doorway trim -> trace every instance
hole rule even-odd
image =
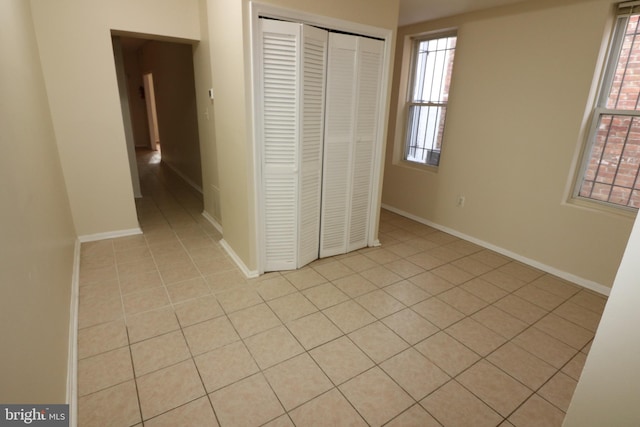
[[[145,95],[145,100],[147,115],[150,141],[150,148],[154,151],[158,151],[158,145],[160,140],[155,96],[155,89],[153,79],[153,72],[143,73],[142,75]]]
[[[119,98],[123,123],[124,134],[131,178],[132,187],[134,198],[141,198],[142,196],[139,175],[135,153],[135,144],[132,127],[131,115],[127,87],[127,79],[125,69],[123,51],[120,37],[112,35],[111,39],[114,56],[114,60]]]

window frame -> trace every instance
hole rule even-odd
[[[414,35],[409,37],[409,53],[410,57],[407,77],[406,94],[404,102],[403,128],[400,155],[400,160],[410,167],[425,168],[429,170],[437,171],[440,165],[440,158],[444,141],[444,131],[447,119],[445,114],[442,135],[440,139],[440,150],[438,154],[438,165],[431,164],[426,161],[424,162],[409,160],[408,155],[410,149],[411,131],[411,111],[413,106],[442,107],[447,111],[449,104],[449,95],[445,102],[436,103],[432,102],[417,102],[413,101],[413,94],[415,90],[416,80],[418,71],[417,69],[418,53],[421,42],[452,37],[456,37],[456,44],[453,50],[455,56],[458,46],[458,32],[457,28],[449,28],[449,29]],[[450,79],[448,95],[451,93],[453,69],[454,65],[452,63],[452,69]],[[453,63],[457,60],[454,58]]]
[[[637,213],[640,208],[584,196],[580,194],[592,155],[592,151],[596,142],[599,126],[603,117],[610,116],[614,117],[625,116],[640,119],[640,110],[630,110],[607,108],[606,105],[615,76],[617,67],[624,42],[628,21],[632,15],[640,15],[640,8],[633,6],[628,9],[624,3],[619,5],[615,12],[607,50],[604,61],[603,70],[599,79],[595,101],[592,106],[589,123],[587,128],[582,152],[579,159],[580,162],[578,172],[573,186],[572,199],[577,202],[600,207],[612,212],[625,213]],[[631,200],[633,189],[628,199]]]

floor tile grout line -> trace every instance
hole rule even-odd
[[[129,347],[128,345],[131,366],[133,375],[133,380],[136,392],[137,404],[138,409],[138,413],[140,417],[140,422],[144,421],[142,413],[142,408],[139,389],[138,384],[133,357],[133,352],[131,344],[129,338],[129,332],[127,328],[126,332],[127,336],[127,340],[129,343]]]
[[[541,385],[537,389],[533,391],[532,395],[519,404],[505,419],[509,418],[533,396],[537,396],[559,410],[564,414],[566,414],[566,410],[560,408],[554,403],[550,401],[545,397],[539,393],[542,388],[547,384],[557,375],[561,373],[563,368],[576,356],[574,355],[560,368],[556,370],[553,375],[552,375]]]
[[[479,396],[462,383],[456,379],[458,375],[462,374],[462,372],[455,377],[451,377],[450,380],[445,383],[432,392],[421,400],[425,400],[426,399],[448,384],[453,382],[457,384],[473,396],[492,411],[498,415],[502,419],[498,425],[502,424],[508,417],[503,416],[499,411],[481,397]],[[480,359],[472,364],[472,365],[465,369],[465,371],[469,369],[479,363],[479,362],[484,359]],[[435,418],[436,418],[435,414],[430,413],[427,408],[423,408],[428,412]],[[525,402],[528,400],[529,397],[523,401]]]
[[[309,350],[305,350],[301,343],[298,341],[298,343],[304,351],[303,352],[286,359],[279,362],[274,365],[264,368],[260,368],[258,364],[257,367],[258,365],[259,370],[265,378],[265,379],[283,407],[282,403],[277,395],[277,393],[273,389],[271,384],[266,377],[265,372],[270,369],[293,359],[294,358],[298,357],[303,354],[307,354],[325,376],[328,375],[324,371],[321,366],[319,366],[316,360],[309,354]],[[314,399],[319,396],[315,396],[308,401],[306,401],[293,408],[284,411],[288,414],[290,412]],[[221,388],[215,391],[217,391],[223,389],[239,382],[249,377],[243,377],[243,378],[236,381],[232,383],[228,384]],[[357,347],[357,346],[348,336],[348,335],[343,332],[343,335],[334,339],[335,340],[339,339],[340,338],[345,337],[348,339]],[[351,378],[340,384],[336,384],[332,382],[333,387],[331,388],[335,388],[339,389],[339,385],[343,384],[354,378]],[[375,364],[370,369],[376,367],[380,365],[373,361],[371,362]],[[288,327],[284,323],[281,325],[270,329],[274,329],[281,326]],[[297,341],[298,340],[295,336],[291,331],[289,331],[294,337]],[[368,369],[357,375],[359,375],[365,372],[369,369]],[[254,362],[257,364],[257,362],[254,357]],[[347,399],[348,402],[352,405],[350,401]],[[245,347],[246,348],[246,344],[243,343]],[[245,339],[241,339],[242,342]],[[334,340],[331,340],[327,342],[330,342]],[[256,374],[253,374],[249,376],[252,376]],[[232,344],[228,344],[226,345],[230,345]],[[250,352],[249,350],[249,354],[251,354]],[[365,355],[367,354],[363,352]],[[367,357],[369,358],[368,354]],[[265,332],[267,331],[262,331]],[[322,343],[325,344],[327,343]],[[223,347],[218,347],[221,348]]]
[[[204,395],[207,399],[216,419],[216,420],[220,426],[220,422],[219,417],[208,395],[209,395],[207,388],[197,363],[196,360],[196,355],[194,355],[192,350],[188,343],[184,330],[178,319],[177,320],[180,327],[180,332],[184,341],[186,347],[189,352],[191,361],[198,375],[199,380],[202,387],[204,391]],[[169,410],[170,411],[176,408],[174,408]]]
[[[531,355],[553,367],[554,373],[540,386],[536,390],[532,390],[530,387],[523,383],[501,367],[496,365],[489,360],[488,361],[488,356],[505,345],[512,342],[511,338],[486,356],[479,355],[480,359],[476,361],[451,379],[455,379],[479,363],[483,360],[495,367],[505,374],[525,387],[532,392],[526,399],[522,401],[518,407],[511,412],[505,419],[505,421],[509,417],[533,395],[538,395],[538,391],[555,376],[563,370],[561,369],[574,358],[580,351],[579,350],[569,358],[569,360],[563,364],[563,367],[557,368],[546,361],[531,353],[527,350],[514,343],[519,348]],[[473,394],[484,403],[491,408],[495,410],[489,403],[484,401],[481,397],[476,395],[473,391],[468,389],[463,383],[457,382],[463,387]],[[534,327],[534,323],[521,332],[522,333],[529,329]],[[559,408],[562,412],[566,412]],[[541,395],[540,397],[544,399]]]
[[[166,286],[164,279],[160,273],[159,267],[157,262],[149,246],[147,241],[147,249],[153,262],[155,266],[155,271],[157,271],[160,279],[161,285],[164,291],[164,293],[171,306],[171,301]],[[153,311],[154,309],[146,310],[138,313],[132,313],[129,315],[127,315],[124,305],[124,295],[122,295],[122,288],[121,291],[121,296],[123,299],[123,307],[125,318],[125,322],[128,326],[128,316],[133,316],[144,312]],[[167,306],[157,307],[155,309],[160,309]],[[172,308],[173,310],[173,305]]]
[[[493,305],[511,295],[513,295],[547,312],[544,316],[536,321],[536,322],[551,313],[560,306],[569,301],[575,295],[580,292],[580,290],[568,297],[563,299],[563,302],[559,304],[551,310],[549,310],[519,296],[514,294],[521,289],[526,286],[531,285],[537,280],[537,278],[510,292],[503,288],[498,285],[491,283],[495,286],[499,287],[499,288],[504,291],[508,293],[492,303],[488,304],[488,306],[493,306]],[[454,284],[454,288],[451,288],[448,290],[431,296],[436,297],[441,294],[447,292],[452,289],[459,287],[474,279],[471,279],[457,285]],[[473,278],[480,277],[491,272],[499,270],[502,266],[493,269],[481,275],[475,277]],[[470,317],[483,309],[476,310],[478,311],[465,316]],[[494,307],[510,315],[512,314],[506,312],[499,307]],[[450,304],[438,298],[442,302],[450,306]],[[548,293],[543,289],[537,288],[543,292]],[[564,319],[574,324],[576,324],[567,319]],[[442,279],[447,280],[446,277]],[[582,327],[581,325],[575,325]],[[430,269],[426,271],[431,271]]]
[[[493,366],[494,366],[514,380],[526,387],[529,390],[531,390],[527,385],[523,384],[518,379],[514,377],[509,373],[505,371],[500,367],[495,365],[488,360],[487,359],[489,355],[496,351],[500,348],[508,343],[512,342],[513,339],[529,329],[535,327],[535,324],[541,319],[539,319],[534,322],[530,324],[522,331],[512,338],[508,339],[502,344],[498,347],[490,352],[487,356],[478,355],[480,358],[462,371],[458,373],[455,377],[451,377],[452,380],[454,380],[480,362],[480,361],[485,360]],[[532,394],[524,400],[523,401],[519,406],[518,404],[518,408],[526,402],[533,394],[537,394],[538,391],[549,381],[555,376],[562,371],[562,367],[557,369],[554,365],[553,367],[555,371],[554,374],[549,377],[546,382],[542,385],[536,390],[532,391]],[[440,329],[440,331],[445,333],[453,339],[459,342],[456,338],[447,333],[446,329],[447,329],[456,324],[468,318],[471,318],[471,316],[479,311],[483,310],[481,309],[469,315],[465,315],[465,317],[459,320],[448,326],[444,329]],[[530,354],[540,360],[548,364],[549,363],[539,358],[538,356],[531,353],[527,350],[525,349],[521,349],[523,350],[529,354]],[[576,353],[573,355],[571,357],[563,366],[563,367],[573,359],[581,350],[576,350]],[[475,396],[486,405],[491,408],[493,409],[493,407],[488,403],[483,400],[480,396]],[[463,343],[461,342],[459,343],[466,347],[470,350],[477,354],[474,350],[468,347]],[[475,395],[473,392],[465,387],[464,384],[458,382],[458,383],[470,392]],[[543,318],[550,313],[552,312],[550,311],[545,310],[547,309],[541,308],[546,311],[546,312],[545,316],[541,317]],[[512,413],[516,411],[518,409],[516,408],[513,412],[506,417],[504,417],[504,420],[508,419],[508,417],[512,415]],[[547,335],[544,331],[539,331]],[[464,283],[460,284],[455,286],[460,286]],[[570,346],[568,347],[570,347],[574,350],[576,349]],[[511,294],[516,291],[518,290],[514,290]],[[446,304],[449,304],[444,301],[442,301]],[[492,307],[493,304],[488,305]],[[494,307],[498,309],[500,308],[498,307]],[[420,313],[416,314],[420,315]],[[429,338],[425,338],[425,340],[427,339]],[[558,341],[562,342],[561,340]],[[516,345],[518,344],[513,343]],[[520,346],[517,347],[521,348]],[[437,295],[434,296],[437,297]],[[501,413],[500,416],[502,416]],[[507,337],[502,337],[505,338]]]
[[[386,327],[394,334],[400,339],[406,343],[408,347],[401,350],[397,353],[392,354],[387,358],[382,361],[378,362],[372,360],[368,354],[355,342],[351,339],[350,334],[367,327],[378,322],[382,322],[382,319],[389,316],[386,316],[379,318],[371,313],[370,313],[376,320],[363,326],[348,333],[343,332],[343,335],[334,339],[328,342],[330,342],[338,339],[344,337],[347,339],[357,348],[373,363],[373,366],[358,374],[359,375],[363,374],[363,373],[375,368],[379,369],[386,375],[401,389],[409,396],[414,400],[414,404],[419,404],[419,401],[409,394],[407,390],[399,384],[397,382],[394,378],[387,373],[381,365],[386,361],[411,348],[413,348],[413,346],[405,341],[402,337],[398,336],[397,333],[390,328]],[[339,387],[347,382],[351,380],[356,377],[353,377],[347,380],[342,383],[338,384],[333,383],[335,388],[337,388],[342,393]],[[312,356],[308,354],[324,374],[325,376],[327,375],[322,368]],[[360,305],[356,300],[361,295],[354,297],[349,297],[352,301]],[[273,366],[286,362],[286,360],[275,365]],[[367,311],[366,307],[361,307]],[[347,399],[352,406],[354,405]],[[309,353],[308,349],[305,353]],[[408,308],[405,304],[405,308]],[[301,407],[304,403],[300,405]],[[357,411],[355,407],[353,408]],[[370,293],[376,290],[369,292]],[[327,343],[323,343],[323,345]],[[292,408],[292,410],[294,409],[296,408]],[[328,320],[332,321],[331,319]],[[346,398],[347,397],[343,395]],[[318,286],[320,285],[315,285]],[[362,294],[365,295],[367,294]],[[285,326],[286,328],[286,323]],[[334,325],[337,326],[339,325]],[[298,356],[293,356],[296,357]],[[291,359],[286,359],[289,360]]]

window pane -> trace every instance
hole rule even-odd
[[[442,106],[410,106],[409,117],[409,123],[406,160],[428,164],[434,166],[438,166],[445,118],[446,107]]]
[[[456,37],[448,37],[438,39],[423,41],[419,42],[415,62],[416,69],[415,69],[412,101],[425,103],[430,102],[441,103],[447,101],[450,83],[451,70],[453,62],[455,49]]]
[[[405,148],[405,160],[431,165],[438,167],[445,120],[456,42],[456,36],[448,36],[418,41],[414,53],[414,65],[412,86],[410,91],[411,97],[408,108],[407,138]]]
[[[624,33],[620,54],[616,64],[610,64],[615,67],[615,71],[612,82],[606,101],[606,108],[611,109],[640,110],[640,37],[639,15],[635,15],[630,17]]]
[[[599,119],[597,130],[582,184],[579,194],[580,196],[615,204],[638,208],[640,204],[640,182],[638,178],[640,167],[640,118],[632,116],[610,115],[604,114]]]

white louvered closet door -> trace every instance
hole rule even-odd
[[[324,105],[327,31],[294,23],[261,19],[260,65],[261,75],[258,88],[262,101],[261,122],[259,126],[262,144],[262,199],[265,271],[295,269],[317,258],[318,253]]]
[[[326,257],[346,252],[347,219],[349,214],[347,207],[350,195],[352,164],[352,140],[354,135],[355,113],[357,38],[349,35],[330,33],[329,41],[326,106],[322,198],[320,252],[320,257]]]
[[[367,246],[368,241],[373,174],[375,146],[377,138],[377,118],[383,49],[384,45],[383,41],[359,37],[358,42],[358,53],[355,126],[355,134],[352,158],[352,179],[349,216],[348,222],[349,228],[347,252]]]
[[[302,25],[303,48],[302,53],[302,93],[300,145],[300,179],[299,192],[300,196],[299,215],[298,268],[311,262],[319,257],[320,219],[323,154],[326,77],[328,38],[328,32],[311,26]]]
[[[325,257],[343,253],[367,246],[368,240],[372,186],[372,174],[376,140],[377,114],[383,47],[382,41],[350,35],[330,33],[329,41],[325,128],[320,249],[320,256]]]

